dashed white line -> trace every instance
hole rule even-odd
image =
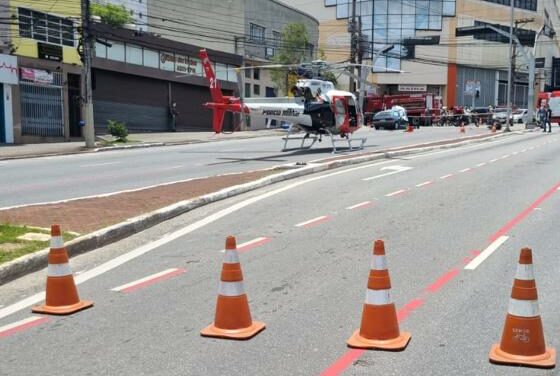
[[[470,166],[469,168],[466,168],[459,171],[460,172],[462,173],[467,172],[471,170]]]
[[[510,155],[508,154],[506,155],[505,155],[499,158],[501,159],[505,159],[510,157]]]
[[[157,273],[151,275],[129,283],[111,289],[111,291],[124,292],[130,292],[144,286],[155,283],[155,282],[170,278],[176,275],[184,273],[185,269],[172,268],[161,272]]]
[[[469,270],[474,270],[494,252],[506,241],[508,240],[509,236],[500,236],[483,251],[468,264],[463,268]]]
[[[385,195],[386,197],[390,197],[401,194],[407,191],[405,190],[407,189],[402,189]]]
[[[513,152],[512,155],[514,155],[514,156],[520,153],[516,151],[517,152]]]
[[[328,216],[321,216],[310,220],[296,224],[295,227],[303,227],[312,225],[330,219],[330,217]]]
[[[493,163],[499,160],[497,159],[499,158],[496,158],[491,160],[490,159],[489,163]]]
[[[371,205],[371,201],[365,201],[360,203],[347,207],[346,210],[351,210],[359,208],[362,208]]]
[[[174,166],[162,169],[163,170],[165,171],[168,170],[178,169],[184,167],[184,165],[176,165],[178,166]]]
[[[439,179],[446,179],[453,176],[455,174],[449,174],[441,176],[440,175]]]
[[[260,245],[264,244],[270,241],[270,238],[266,237],[259,237],[244,243],[240,244],[237,245],[237,251],[240,252],[248,251],[248,250],[257,246]],[[225,250],[222,249],[220,252],[225,253]]]
[[[103,166],[110,165],[119,164],[122,162],[116,161],[114,162],[108,162],[102,163],[88,164],[82,165],[79,167],[92,167]]]
[[[487,164],[486,162],[481,162],[483,163],[480,163],[475,166],[480,167],[481,167]]]
[[[422,183],[416,185],[416,187],[420,187],[428,185],[433,183],[431,182],[433,181],[426,181]]]

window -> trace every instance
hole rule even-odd
[[[170,71],[174,71],[175,69],[175,58],[173,53],[164,52],[160,52],[160,69]]]
[[[249,83],[245,83],[244,93],[244,97],[250,97],[251,95],[251,84]]]
[[[521,44],[532,47],[534,43],[536,32],[531,30],[521,29],[523,28],[514,29],[514,33],[518,38]],[[476,39],[499,42],[502,43],[509,43],[509,37],[490,31],[490,32],[474,35],[475,40]],[[475,21],[473,26],[491,25],[504,31],[509,33],[509,26],[506,26],[494,24],[490,24],[480,21]]]
[[[228,73],[227,66],[226,64],[216,63],[216,78],[224,81],[228,79]]]
[[[115,42],[113,41],[109,43],[111,43],[111,47],[107,47],[107,59],[124,62],[125,60],[125,51],[124,44],[120,42]]]
[[[244,69],[244,74],[245,78],[251,78],[251,70],[249,67],[248,69]]]
[[[255,85],[257,84],[253,85],[253,93],[256,95],[260,95],[260,85]]]
[[[251,23],[250,26],[250,39],[255,42],[264,43],[265,35],[265,28],[261,26]]]
[[[537,0],[515,0],[514,5],[516,8],[529,10],[532,11],[537,11]],[[504,5],[509,7],[511,5],[510,0],[485,0],[485,1],[497,4]]]
[[[126,62],[131,64],[142,65],[143,63],[143,58],[142,47],[129,44],[127,44],[126,47]]]
[[[142,12],[139,12],[139,19],[142,19],[143,17],[143,16]]]
[[[272,34],[273,40],[273,44],[276,48],[277,47],[280,45],[281,41],[281,33],[276,31],[273,31]]]
[[[95,56],[98,57],[103,58],[107,58],[107,46],[97,41],[95,43]]]
[[[159,67],[159,52],[155,51],[144,49],[143,54],[143,60],[144,66],[148,67],[157,68]]]
[[[59,17],[23,8],[18,8],[19,35],[26,38],[30,38],[41,41],[58,45],[74,46],[74,26],[72,21]]]
[[[253,71],[253,79],[255,80],[259,80],[260,78],[260,69],[256,68],[254,68]]]
[[[337,1],[335,0],[325,0],[325,7],[334,6],[336,5]]]

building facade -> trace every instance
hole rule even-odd
[[[30,1],[9,1],[9,17],[18,21],[10,26],[9,38],[6,42],[4,51],[17,58],[18,80],[16,85],[13,81],[10,88],[3,86],[4,108],[9,94],[11,103],[11,113],[3,112],[11,116],[11,125],[5,120],[4,128],[10,128],[10,136],[1,138],[6,142],[24,143],[68,139],[81,136],[79,92],[80,84],[81,62],[77,47],[76,29],[80,18],[80,2],[53,3]]]
[[[369,80],[377,85],[378,92],[391,94],[415,91],[428,91],[442,96],[447,106],[462,105],[505,105],[508,63],[508,39],[494,33],[488,33],[465,37],[455,37],[457,27],[492,24],[509,31],[509,0],[356,0],[355,16],[370,47],[365,55],[366,61],[372,51],[376,51],[387,45],[394,45],[393,50],[378,58]],[[543,90],[552,78],[552,57],[560,55],[558,37],[539,32],[544,25],[551,27],[559,22],[558,0],[515,0],[516,34],[527,48],[535,52],[536,56],[546,58],[544,67],[537,70],[537,90]],[[352,17],[353,0],[324,0],[304,3],[293,0],[282,0],[286,3],[308,12],[314,10],[314,16],[320,20],[320,32],[319,47],[326,51],[328,60],[349,59],[350,41],[347,24]],[[527,66],[518,47],[516,52],[513,100],[517,106],[527,106]],[[419,38],[439,37],[439,45],[417,45],[413,47],[405,42],[407,38]]]

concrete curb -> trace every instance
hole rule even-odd
[[[402,150],[390,151],[323,163],[317,163],[305,165],[298,167],[294,164],[282,165],[270,169],[287,168],[287,171],[265,177],[255,181],[230,187],[193,199],[187,200],[141,215],[77,238],[67,243],[66,247],[70,256],[94,250],[120,240],[184,213],[208,204],[267,186],[275,183],[337,168],[389,158],[423,153],[435,150],[455,148],[471,144],[491,141],[503,137],[524,133],[520,132],[502,133],[482,139],[471,139],[443,145],[428,146]],[[28,273],[42,269],[46,266],[49,249],[44,249],[29,255],[23,256],[0,266],[0,286]]]

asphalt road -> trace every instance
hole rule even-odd
[[[560,134],[531,133],[482,144],[341,169],[279,184],[196,210],[108,247],[71,259],[81,297],[95,301],[94,308],[66,317],[50,317],[45,321],[18,302],[43,289],[44,270],[0,287],[0,327],[31,317],[39,317],[34,327],[19,327],[1,338],[0,368],[5,375],[115,374],[122,375],[362,375],[375,373],[393,375],[554,375],[556,371],[490,365],[487,357],[490,346],[500,340],[520,248],[532,247],[539,298],[547,345],[560,346],[560,278],[558,274],[560,234],[557,219],[560,214]],[[404,352],[352,351],[344,343],[359,326],[373,239],[385,239],[394,300],[399,311],[401,329],[412,332],[412,341]],[[267,329],[247,342],[201,338],[198,331],[212,322],[224,240],[227,234],[237,235],[239,244],[266,237],[240,255],[253,318],[267,323]],[[176,274],[127,292],[111,289],[172,268],[181,268]],[[472,271],[464,267],[498,238],[504,243]],[[321,216],[323,220],[307,226],[296,226]],[[379,176],[398,169],[402,172]]]
[[[292,162],[309,161],[330,156],[332,149],[330,141],[325,138],[321,144],[317,143],[312,149],[305,151],[280,152],[282,145],[281,136],[234,140],[208,143],[85,154],[4,161],[0,163],[1,181],[10,183],[0,185],[0,208],[11,206],[55,201],[132,189],[169,182],[207,176],[265,168]],[[401,131],[376,131],[369,128],[360,130],[356,136],[367,136],[366,150],[371,151],[397,146],[461,137],[456,127],[427,128],[408,134]],[[473,128],[467,134],[471,135],[489,132],[485,127]]]

